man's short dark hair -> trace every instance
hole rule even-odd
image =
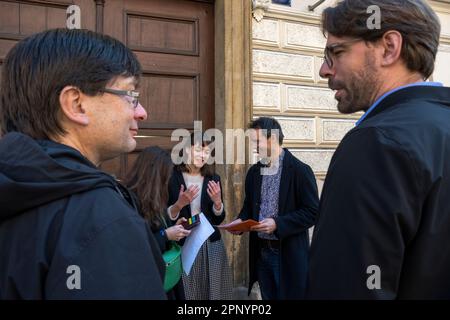
[[[9,52],[4,62],[0,87],[0,129],[2,135],[8,132],[17,131],[28,135],[36,139],[46,139],[56,135],[62,135],[66,133],[60,123],[60,109],[59,96],[63,88],[67,86],[74,86],[78,88],[85,94],[92,96],[97,95],[111,81],[120,76],[129,77],[134,76],[138,80],[141,73],[141,67],[135,55],[121,42],[109,36],[86,30],[54,29],[35,34],[17,43]]]
[[[249,124],[249,128],[252,129],[260,129],[265,130],[267,139],[268,138],[270,138],[272,134],[272,130],[277,130],[278,132],[279,133],[274,132],[278,137],[279,144],[282,145],[284,137],[282,130],[282,129],[279,123],[276,119],[268,117],[261,117],[254,120]]]
[[[395,30],[402,34],[403,42],[401,56],[409,70],[421,73],[425,79],[430,77],[434,69],[435,60],[439,44],[439,39],[441,27],[438,17],[428,4],[421,0],[345,0],[338,3],[336,7],[330,7],[325,9],[322,14],[322,30],[324,35],[329,34],[338,37],[349,37],[360,38],[368,42],[374,42],[380,39],[388,30]],[[373,12],[367,13],[368,6],[377,5],[381,9],[380,29],[368,29],[367,20],[372,16]]]

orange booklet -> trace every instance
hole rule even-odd
[[[218,228],[229,231],[234,231],[249,232],[251,227],[260,223],[254,220],[250,219],[245,221],[238,223],[240,222],[233,222],[226,224],[217,226]]]

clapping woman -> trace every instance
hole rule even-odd
[[[220,177],[212,171],[212,167],[206,163],[211,154],[208,144],[204,141],[195,141],[192,133],[190,141],[183,149],[183,163],[175,167],[169,186],[169,203],[168,214],[173,221],[181,217],[187,219],[200,213],[204,214],[212,226],[218,225],[224,221],[225,215]],[[187,300],[223,300],[232,298],[232,279],[224,244],[219,230],[214,226],[214,232],[202,246],[195,260],[189,275],[183,274],[183,281]]]

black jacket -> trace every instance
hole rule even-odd
[[[100,171],[76,150],[67,146],[50,141],[37,141],[18,133],[9,133],[0,140],[0,299],[167,299],[162,286],[164,266],[158,247],[148,226],[138,214],[129,193],[110,176]],[[73,284],[78,273],[81,287],[70,290],[66,283]],[[72,271],[70,266],[77,266],[80,272]]]
[[[277,227],[275,234],[281,242],[280,255],[280,299],[303,299],[305,294],[306,286],[309,244],[308,229],[315,224],[319,201],[315,177],[310,167],[293,156],[288,150],[284,148],[285,152],[280,184],[280,190],[273,190],[279,193],[279,211],[278,216],[275,220]],[[244,220],[252,219],[258,221],[261,201],[261,190],[262,178],[261,171],[262,165],[258,163],[250,168],[247,174],[245,185],[245,198],[243,207],[238,217]],[[249,261],[250,278],[248,292],[250,294],[252,286],[257,279],[256,264],[260,254],[259,240],[256,232],[250,232]]]
[[[223,191],[221,183],[220,178],[216,173],[212,176],[205,176],[203,181],[201,199],[201,209],[206,218],[207,218],[216,231],[210,236],[209,240],[213,242],[221,239],[221,235],[219,230],[214,226],[220,224],[224,221],[225,217],[225,208],[220,215],[215,215],[212,209],[213,207],[213,202],[209,196],[207,190],[208,182],[212,180],[219,183],[222,191],[222,203],[223,201]],[[173,205],[178,199],[179,194],[181,185],[183,185],[186,191],[186,184],[182,175],[181,171],[177,168],[175,168],[171,177],[169,184],[169,201],[168,206]],[[179,218],[183,217],[188,219],[191,215],[191,210],[190,205],[186,205],[180,212]],[[181,243],[185,243],[182,240]]]
[[[320,214],[312,242],[310,265],[309,297],[313,299],[450,299],[450,293],[450,123],[450,88],[417,86],[402,89],[386,97],[360,125],[350,131],[341,142],[332,159],[324,186],[320,206]],[[378,277],[381,288],[374,287]],[[380,272],[372,270],[378,267]]]

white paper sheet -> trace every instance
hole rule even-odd
[[[186,239],[181,251],[182,264],[184,272],[189,276],[192,266],[199,251],[204,242],[208,239],[210,235],[214,233],[214,229],[202,212],[199,215],[200,220],[200,224],[192,229],[190,235]]]

